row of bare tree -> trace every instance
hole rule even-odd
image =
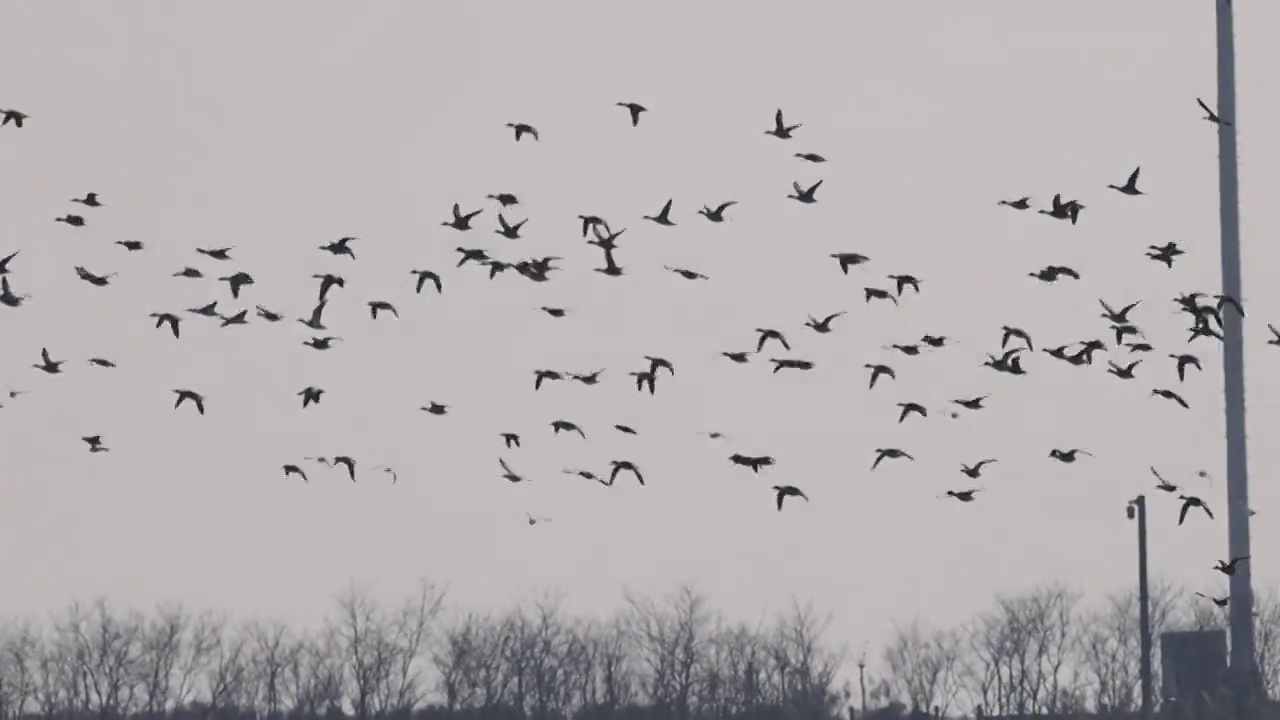
[[[967,714],[980,706],[987,715],[1047,715],[1105,711],[1130,713],[1140,706],[1140,629],[1137,591],[1116,593],[1097,603],[1082,604],[1080,595],[1062,586],[1048,586],[1018,595],[997,597],[994,606],[960,627],[939,629],[918,621],[899,626],[883,652],[881,677],[872,685],[872,696],[880,704],[893,703],[938,714]],[[1150,593],[1154,678],[1157,702],[1159,695],[1160,655],[1159,638],[1162,631],[1226,629],[1226,610],[1173,584],[1160,581],[1152,585]],[[1270,591],[1257,597],[1255,612],[1256,649],[1263,681],[1270,698],[1280,690],[1280,596]]]
[[[73,605],[46,622],[16,621],[0,625],[0,718],[236,717],[240,718],[399,717],[603,720],[607,718],[825,719],[844,715],[855,702],[852,686],[861,681],[870,706],[889,716],[913,707],[929,714],[966,714],[979,705],[991,716],[1134,710],[1139,698],[1139,634],[1136,596],[1125,592],[1086,606],[1075,592],[1055,586],[1003,598],[961,628],[934,628],[919,620],[898,627],[878,664],[852,677],[845,675],[845,653],[826,638],[827,622],[809,607],[795,604],[767,625],[753,626],[726,620],[695,590],[685,586],[661,600],[629,595],[623,610],[605,619],[572,617],[552,595],[496,614],[446,609],[444,591],[426,582],[411,598],[388,610],[354,587],[338,597],[337,610],[322,627],[308,633],[280,622],[235,622],[224,616],[166,604],[149,613],[113,610],[105,601]],[[1157,583],[1151,593],[1153,631],[1223,627],[1225,612],[1167,583]],[[1280,690],[1280,601],[1266,594],[1258,601],[1257,647],[1268,692]]]
[[[234,622],[221,614],[188,612],[179,605],[164,605],[153,612],[117,611],[104,601],[73,605],[47,622],[8,622],[0,632],[0,719],[23,717],[322,717],[451,717],[563,719],[619,716],[676,718],[783,717],[828,718],[844,712],[849,689],[836,687],[843,654],[823,642],[827,622],[807,607],[795,605],[767,626],[755,627],[725,621],[702,595],[687,586],[660,600],[629,595],[624,610],[607,619],[572,618],[554,596],[498,613],[447,612],[441,589],[425,582],[412,598],[389,610],[376,605],[366,593],[351,589],[338,598],[337,611],[317,632],[302,632],[281,622]]]

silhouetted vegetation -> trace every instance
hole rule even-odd
[[[699,719],[812,720],[857,715],[865,689],[869,718],[969,715],[980,706],[988,716],[1131,712],[1139,705],[1137,603],[1132,594],[1118,594],[1087,608],[1067,589],[1051,587],[997,599],[994,607],[960,628],[938,629],[917,621],[899,626],[882,654],[860,675],[828,633],[825,617],[797,603],[762,627],[733,622],[718,614],[704,596],[685,586],[661,600],[628,595],[621,611],[604,618],[572,617],[555,597],[521,603],[503,613],[480,613],[449,605],[440,589],[425,583],[416,595],[393,607],[381,607],[354,588],[337,597],[336,610],[321,628],[307,632],[280,622],[242,621],[169,603],[149,612],[115,609],[103,600],[74,604],[45,622],[13,619],[0,629],[0,718],[332,718],[355,717],[511,720]],[[1153,594],[1154,630],[1221,626],[1224,614],[1209,603],[1190,603],[1170,585],[1159,585]],[[1280,605],[1268,597],[1259,605],[1258,650],[1269,691],[1280,681]]]
[[[878,706],[893,704],[899,714],[909,714],[908,708],[924,708],[932,714],[1007,716],[1054,716],[1088,714],[1128,714],[1140,707],[1140,625],[1136,590],[1117,593],[1086,605],[1077,593],[1056,585],[1014,595],[998,597],[993,607],[958,628],[937,628],[918,621],[899,626],[882,654],[883,678],[872,693]],[[1226,628],[1227,611],[1170,583],[1156,583],[1150,588],[1155,702],[1160,698],[1160,633],[1174,630]],[[1274,593],[1257,598],[1255,629],[1258,658],[1266,690],[1272,697],[1280,687],[1280,602]]]

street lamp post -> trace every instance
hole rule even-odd
[[[1146,504],[1144,495],[1139,495],[1128,503],[1126,511],[1129,519],[1137,519],[1138,545],[1138,581],[1139,603],[1140,649],[1141,714],[1144,719],[1151,717],[1153,699],[1152,656],[1152,640],[1150,622],[1150,605],[1148,576]]]

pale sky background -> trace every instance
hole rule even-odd
[[[1184,322],[1169,301],[1178,291],[1218,289],[1216,137],[1194,100],[1216,98],[1213,4],[1191,0],[1089,2],[1068,12],[1044,2],[604,3],[451,2],[89,3],[14,0],[0,7],[0,105],[30,114],[26,129],[0,128],[0,255],[21,249],[10,279],[30,304],[0,312],[0,383],[33,391],[0,409],[0,614],[35,612],[101,593],[124,605],[179,597],[196,606],[317,620],[351,578],[393,598],[424,575],[451,586],[455,601],[497,607],[550,586],[565,591],[572,608],[608,612],[625,588],[660,594],[692,579],[730,615],[751,619],[797,595],[835,613],[837,639],[852,646],[883,641],[895,618],[956,622],[989,605],[993,594],[1058,579],[1096,597],[1132,582],[1134,533],[1123,504],[1140,490],[1151,496],[1152,571],[1214,593],[1227,586],[1209,567],[1227,551],[1220,351],[1197,342],[1206,369],[1180,386],[1191,412],[1147,394],[1178,383],[1165,353],[1183,348]],[[1280,289],[1264,282],[1280,260],[1275,249],[1279,100],[1273,84],[1280,5],[1237,2],[1240,148],[1256,590],[1276,582],[1280,490],[1266,470],[1280,463],[1280,348],[1265,345]],[[1133,315],[1156,345],[1132,383],[1036,354],[1022,379],[979,366],[1007,323],[1024,327],[1044,346],[1109,335],[1096,300],[1144,302]],[[262,304],[292,316],[287,323],[228,328],[185,314],[181,342],[152,327],[149,311],[178,311],[216,299],[225,311]],[[457,246],[485,247],[500,258],[559,255],[564,269],[543,285],[454,266]],[[766,362],[734,366],[717,353],[751,347],[756,326],[783,328],[814,372],[771,376]],[[323,354],[301,346],[320,271],[344,274],[325,319],[346,342]],[[599,276],[600,253],[581,240],[576,216],[587,212],[629,229],[618,253],[626,278]],[[1150,464],[1207,499],[1220,517],[1175,527],[1177,502],[1151,489]],[[897,402],[942,403],[991,392],[989,411],[896,424]],[[361,461],[360,483],[317,467],[309,485],[281,477],[280,464],[345,452]],[[1028,193],[1040,208],[1058,191],[1087,205],[1077,227],[995,204]],[[650,483],[603,488],[559,470],[634,459]],[[923,292],[893,305],[863,302],[861,289],[896,271],[919,275]],[[651,396],[636,394],[627,376],[648,353],[670,357],[678,371]],[[495,192],[517,193],[527,238],[512,242],[492,233]],[[958,465],[996,456],[974,504],[937,500],[938,493],[969,486]],[[245,269],[259,281],[234,302],[223,283],[169,277],[187,264],[217,276]],[[561,383],[533,393],[533,370],[606,370],[598,387]],[[931,332],[957,338],[949,349],[910,359],[880,349]],[[1174,239],[1189,252],[1170,272],[1142,256],[1145,246]],[[468,234],[441,227],[453,202],[487,211]],[[1026,276],[1048,263],[1074,266],[1084,280],[1046,286]],[[757,476],[726,462],[732,452],[775,455],[779,464]],[[439,269],[445,294],[412,294],[411,267]],[[796,483],[813,499],[775,512],[770,484]],[[172,409],[176,386],[207,394],[208,416]],[[900,377],[868,393],[863,363],[889,361]],[[777,106],[802,127],[789,142],[764,135]],[[901,446],[919,459],[867,471],[880,446]],[[826,337],[801,326],[808,314],[850,311]],[[355,263],[315,249],[341,235],[357,235]],[[1052,447],[1084,447],[1098,455],[1067,467],[1045,457]],[[873,261],[843,277],[828,253],[861,251]],[[816,206],[786,200],[792,183],[821,180]],[[739,200],[720,226],[693,214],[700,205]],[[59,377],[34,371],[41,345],[68,363]],[[368,299],[396,302],[403,319],[369,321]],[[120,276],[105,289],[75,279],[76,265]],[[507,121],[535,124],[543,141],[513,144]],[[321,405],[302,412],[296,392],[312,383],[328,390]],[[514,487],[498,477],[500,455],[534,481]],[[1137,164],[1147,197],[1113,193]],[[576,420],[590,439],[551,435],[549,421]],[[672,197],[677,228],[643,222]],[[236,246],[227,264],[196,256],[195,247]],[[112,452],[91,456],[79,437],[102,433]],[[713,276],[697,284],[663,271],[669,263]],[[635,130],[617,101],[650,107]],[[97,190],[106,207],[88,210],[67,200]],[[522,432],[525,448],[503,451],[501,431]],[[446,418],[417,411],[431,399],[452,405]],[[385,462],[399,470],[398,486],[368,469]],[[571,309],[561,322],[535,311],[543,303]],[[67,211],[86,216],[84,229],[52,222]],[[134,255],[111,243],[126,238],[148,244]],[[821,152],[828,164],[802,163],[794,152]],[[120,363],[114,371],[87,365],[94,354]],[[526,511],[554,519],[530,528]]]

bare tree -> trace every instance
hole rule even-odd
[[[281,622],[255,622],[249,624],[245,630],[251,647],[249,661],[251,672],[258,684],[264,712],[269,719],[283,715],[285,703],[288,672],[301,648],[294,642],[290,628]]]
[[[733,714],[740,699],[737,695],[733,674],[734,670],[731,663],[732,643],[733,639],[727,623],[720,621],[712,632],[701,655],[698,671],[700,688],[698,706],[694,713],[700,717],[727,717]]]
[[[714,669],[715,675],[707,674],[708,687],[703,690],[707,695],[705,706],[718,716],[756,713],[765,706],[782,704],[784,694],[779,684],[770,682],[771,665],[774,655],[768,639],[758,629],[739,623],[720,625],[708,644],[707,665]],[[714,679],[714,688],[709,682]],[[784,648],[782,655],[787,656]]]
[[[908,625],[896,627],[889,645],[885,648],[883,660],[887,674],[886,680],[893,697],[908,707],[928,711],[937,706],[940,714],[945,715],[955,702],[962,688],[964,676],[962,636],[954,630],[926,628],[916,619]]]
[[[386,635],[393,649],[393,658],[387,673],[380,706],[386,711],[406,713],[415,709],[422,700],[424,691],[422,679],[426,650],[433,640],[444,605],[446,591],[423,578],[414,595],[401,604],[397,612],[386,620]]]
[[[783,658],[789,671],[786,675],[784,689],[787,706],[800,712],[802,716],[827,717],[839,713],[839,706],[848,699],[842,698],[835,689],[835,682],[843,662],[843,652],[826,645],[826,635],[830,626],[830,616],[820,616],[810,604],[802,605],[793,598],[788,610],[778,617],[771,638],[775,656]]]
[[[472,666],[475,661],[479,643],[477,624],[473,615],[468,614],[443,632],[438,639],[432,653],[432,660],[439,679],[439,689],[444,697],[445,707],[451,714],[464,707],[470,707],[478,690],[476,684],[472,682],[473,674]]]
[[[520,613],[522,620],[515,645],[521,648],[527,662],[530,702],[527,706],[534,720],[544,720],[567,713],[569,709],[564,703],[566,679],[564,661],[569,640],[568,623],[563,611],[563,597],[557,594],[545,596]]]
[[[639,683],[634,658],[630,622],[626,615],[618,614],[606,622],[595,626],[590,638],[591,648],[598,674],[600,707],[611,711],[637,702]]]
[[[497,619],[488,615],[471,612],[460,616],[444,630],[432,655],[446,705],[451,710],[474,709],[489,712],[506,702],[512,678],[506,663],[513,637],[507,618]]]
[[[10,625],[1,636],[4,640],[0,646],[0,710],[4,717],[22,717],[36,697],[39,674],[38,665],[44,639],[39,629],[29,621],[23,620]]]
[[[119,617],[110,610],[104,599],[98,599],[87,609],[75,602],[66,614],[60,629],[71,645],[86,707],[103,718],[132,712],[135,699],[135,685],[143,619],[134,611]]]
[[[35,708],[41,716],[52,719],[59,712],[73,709],[85,711],[88,703],[81,690],[80,675],[71,640],[64,632],[46,633],[37,653],[36,667],[37,677],[34,693]]]
[[[530,675],[533,652],[530,640],[532,633],[529,627],[530,620],[519,606],[507,612],[498,622],[501,634],[505,641],[502,646],[501,663],[503,670],[504,685],[507,691],[506,704],[521,714],[527,714],[529,693],[531,681]]]
[[[1274,588],[1270,588],[1255,597],[1255,646],[1260,675],[1268,697],[1275,698],[1280,691],[1280,596]]]
[[[289,655],[284,678],[284,690],[287,704],[296,715],[313,716],[341,710],[344,698],[344,659],[340,642],[331,631],[325,630],[317,636],[301,641]]]
[[[995,609],[982,616],[970,629],[971,665],[974,699],[990,714],[1033,714],[1067,712],[1079,708],[1084,704],[1071,669],[1078,642],[1072,621],[1077,602],[1075,594],[1059,586],[1048,586],[1021,595],[998,598]]]
[[[595,653],[590,639],[595,625],[588,619],[577,617],[568,617],[563,630],[563,646],[561,654],[561,676],[559,706],[570,709],[570,715],[595,706],[598,698],[598,686],[595,675]]]
[[[1100,711],[1132,712],[1137,706],[1139,671],[1141,659],[1135,594],[1130,592],[1109,595],[1102,606],[1091,610],[1081,619],[1079,633],[1081,672],[1086,676],[1094,707]]]
[[[185,611],[182,605],[177,603],[158,606],[153,617],[140,622],[137,661],[134,666],[136,683],[140,694],[139,711],[148,717],[158,717],[187,703],[208,663],[216,642],[217,624],[209,613],[192,616]]]
[[[1101,604],[1082,614],[1077,625],[1079,655],[1077,662],[1084,682],[1082,690],[1097,711],[1130,712],[1139,706],[1141,651],[1139,597],[1136,589],[1114,593],[1104,598]],[[1159,638],[1161,633],[1177,621],[1185,592],[1174,583],[1158,580],[1149,584],[1150,628],[1153,640],[1151,663],[1159,668]]]
[[[331,626],[342,650],[345,667],[345,675],[349,686],[347,694],[354,715],[361,720],[368,718],[378,712],[379,691],[387,686],[395,661],[394,652],[385,618],[367,593],[352,586],[338,598],[339,615]]]
[[[203,705],[206,716],[216,716],[225,709],[244,707],[248,698],[250,675],[250,653],[248,649],[248,634],[243,630],[234,626],[224,617],[212,621],[213,627],[211,638],[212,646],[205,672]]]
[[[660,604],[650,599],[627,595],[630,636],[641,663],[647,672],[644,682],[649,701],[660,711],[670,712],[677,720],[687,720],[695,706],[699,666],[715,625],[716,617],[705,598],[690,586],[684,585]]]

